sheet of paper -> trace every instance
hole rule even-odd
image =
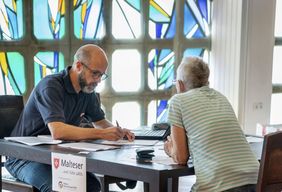
[[[84,142],[75,142],[73,143],[68,143],[60,144],[57,146],[63,147],[76,149],[80,150],[91,151],[97,151],[113,149],[119,148],[116,146],[104,145],[92,143]]]
[[[135,140],[131,142],[127,140],[110,141],[104,140],[98,140],[93,142],[105,145],[133,145],[148,146],[152,146],[158,143],[160,141],[156,140]]]
[[[173,159],[167,156],[157,156],[153,157],[153,158],[151,162],[156,163],[167,165],[176,165],[178,164],[174,162]]]
[[[24,144],[31,146],[45,144],[58,144],[62,142],[61,140],[54,140],[50,137],[51,138],[45,137],[28,136],[24,136],[20,137],[6,137],[3,139],[10,141],[12,141]]]

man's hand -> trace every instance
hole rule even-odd
[[[124,135],[125,135],[129,142],[130,140],[130,142],[134,141],[135,137],[134,133],[133,133],[129,130],[125,128],[123,128]]]
[[[108,127],[110,128],[105,128],[103,131],[103,139],[108,140],[115,141],[120,139],[124,139],[122,138],[126,135],[125,134],[122,128],[118,127]]]

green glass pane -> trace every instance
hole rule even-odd
[[[14,40],[18,40],[22,38],[23,36],[23,9],[22,0],[0,0],[0,40],[10,41]]]
[[[56,73],[64,69],[64,59],[63,55],[59,52],[38,52],[34,57],[34,75],[35,85],[44,77],[47,75],[51,74]]]
[[[135,39],[141,36],[141,23],[140,4],[140,0],[131,1],[119,0],[113,0],[112,9],[112,30],[113,36],[117,39]]]
[[[148,61],[148,83],[149,87],[153,90],[165,90],[171,88],[173,80],[174,80],[174,62],[175,58],[174,53],[169,49],[154,49],[149,52]]]
[[[34,34],[37,39],[48,40],[56,39],[60,39],[64,36],[65,32],[65,1],[63,0],[54,0],[50,1],[44,0],[33,0],[33,24]]]
[[[105,33],[105,26],[102,12],[103,6],[103,1],[101,0],[89,0],[81,1],[75,0],[73,1],[74,27],[74,33],[77,39],[101,39],[104,37]]]
[[[26,81],[25,74],[24,59],[22,55],[20,53],[16,52],[0,52],[0,95],[22,95],[26,90]]]
[[[164,1],[150,1],[149,14],[149,34],[151,38],[156,39],[170,39],[174,37],[175,36],[176,28],[176,20],[175,1],[173,0],[166,0]]]

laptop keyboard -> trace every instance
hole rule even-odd
[[[162,137],[164,135],[165,131],[166,130],[145,130],[143,131],[137,132],[136,131],[135,136],[158,136]]]

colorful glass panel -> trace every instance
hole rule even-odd
[[[147,116],[148,121],[147,125],[152,125],[154,123],[167,122],[167,116],[168,100],[154,100],[150,102],[148,108],[148,118]]]
[[[77,39],[101,39],[104,37],[105,33],[105,27],[104,20],[102,12],[103,8],[103,0],[73,0],[74,20],[74,33]]]
[[[162,90],[169,89],[172,85],[172,83],[174,79],[174,63],[175,57],[174,52],[173,52],[169,49],[153,49],[155,50],[151,50],[148,56],[148,83],[149,87],[153,90]]]
[[[34,75],[35,85],[44,77],[47,75],[51,74],[56,73],[64,69],[64,59],[63,55],[59,52],[55,51],[57,52],[38,52],[34,57]]]
[[[113,36],[117,39],[135,39],[141,36],[141,27],[140,0],[113,0],[113,2],[112,9],[113,7],[112,16],[112,32]]]
[[[25,75],[24,60],[23,56],[19,53],[17,52],[0,52],[0,95],[22,95],[26,90],[26,80]]]
[[[34,34],[37,39],[47,40],[51,40],[62,39],[65,33],[65,0],[34,0],[33,3],[33,23]]]
[[[209,36],[210,32],[209,27],[210,18],[209,17],[209,13],[210,9],[209,8],[210,4],[209,1],[211,0],[187,0],[185,1],[184,12],[184,35],[188,38],[203,38]]]
[[[173,0],[150,0],[149,15],[149,34],[152,39],[170,39],[174,37],[175,36],[176,28],[176,20],[175,1]]]
[[[0,0],[0,40],[5,40],[9,41],[14,40],[18,40],[22,38],[23,36],[23,9],[22,0]]]
[[[203,48],[190,48],[185,50],[183,55],[184,57],[195,56],[202,57],[204,61],[207,61],[205,62],[209,63],[209,52]]]

